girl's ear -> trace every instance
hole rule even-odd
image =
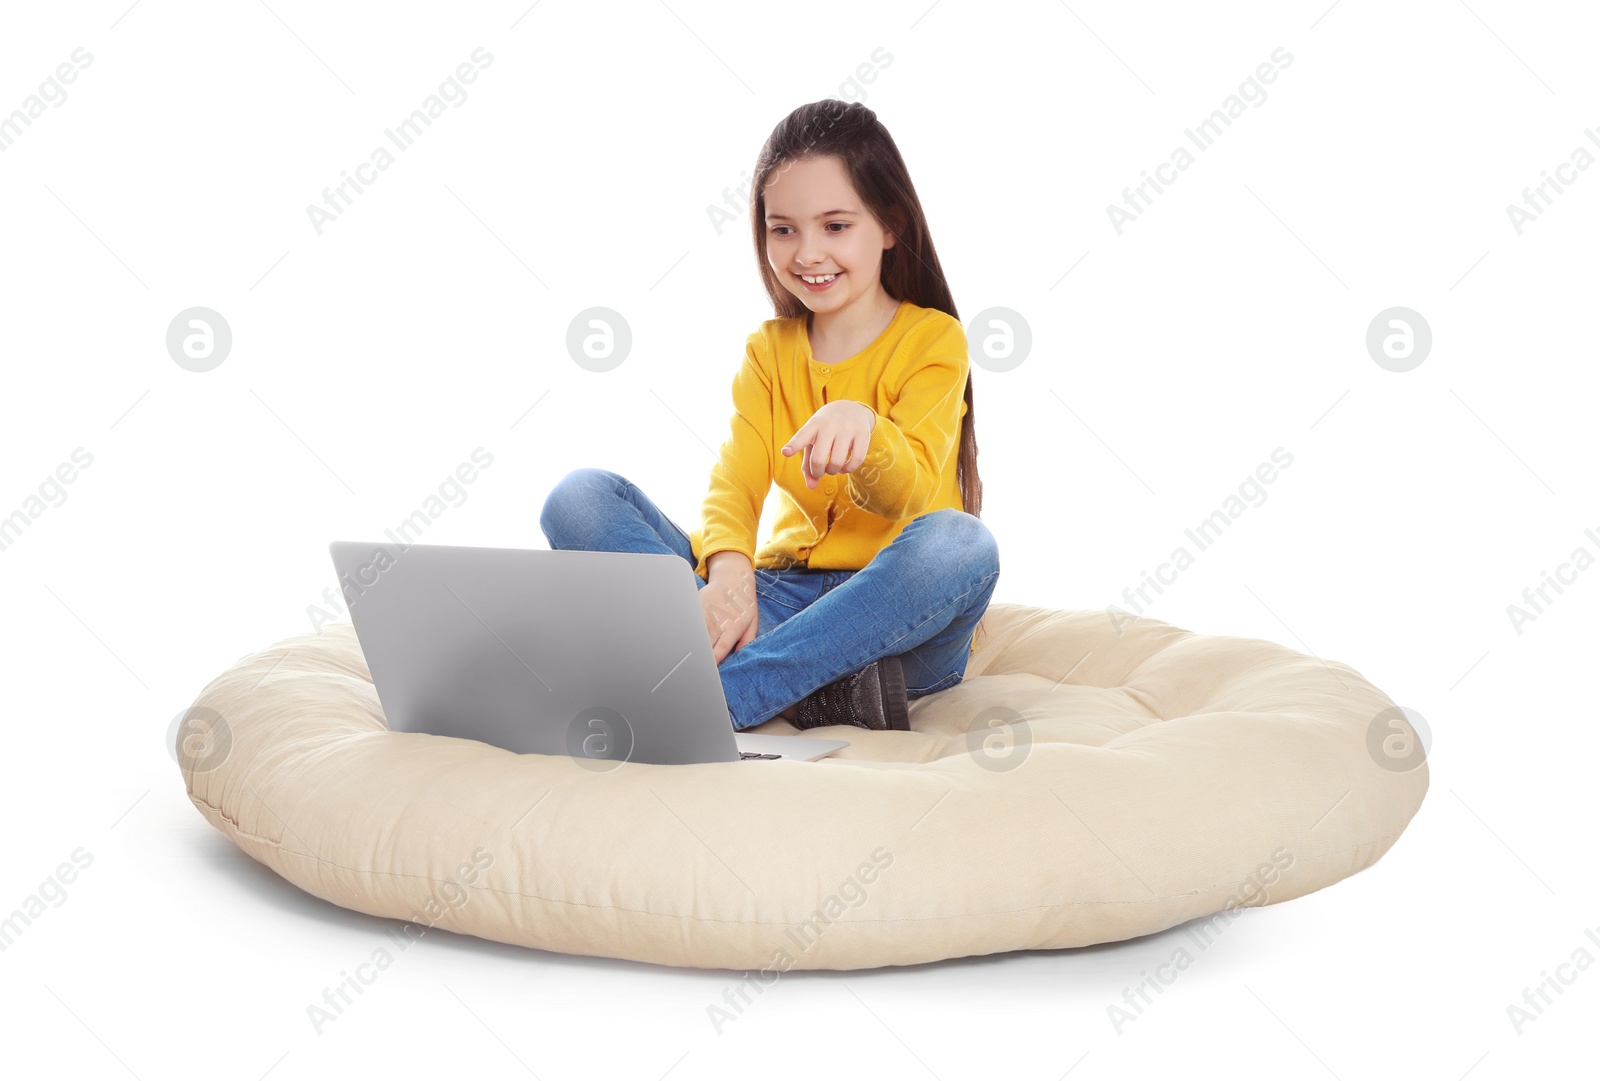
[[[886,243],[885,244],[885,249],[893,247],[898,243],[898,235],[902,230],[900,222],[891,217],[884,227]]]

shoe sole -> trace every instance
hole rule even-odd
[[[880,659],[878,663],[883,701],[883,709],[887,730],[909,731],[908,703],[902,663],[898,655],[891,655]]]

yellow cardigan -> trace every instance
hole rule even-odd
[[[863,569],[914,517],[943,508],[964,509],[956,476],[969,361],[962,324],[947,314],[902,300],[891,322],[872,344],[848,359],[826,365],[813,359],[803,317],[769,320],[747,338],[746,355],[732,382],[733,415],[729,433],[712,468],[700,526],[689,537],[699,577],[708,579],[708,556],[725,549],[745,552],[757,570],[802,567],[818,570]],[[780,450],[824,403],[846,399],[866,404],[877,413],[863,464],[852,473],[822,474],[815,490],[805,486],[802,451],[785,457]],[[780,500],[771,537],[758,547],[756,536],[765,499],[775,480]]]

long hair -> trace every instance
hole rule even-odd
[[[880,285],[891,298],[942,311],[961,321],[934,247],[926,217],[901,154],[887,129],[864,103],[825,99],[796,108],[775,127],[759,152],[752,181],[751,222],[757,266],[777,318],[802,318],[809,309],[780,282],[768,263],[765,189],[773,174],[795,162],[830,156],[839,159],[852,185],[873,217],[895,237],[896,243],[882,253]],[[970,367],[963,394],[967,409],[962,421],[956,474],[965,512],[981,518],[982,485],[978,470],[972,381]]]

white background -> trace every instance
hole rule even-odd
[[[1518,234],[1506,211],[1600,129],[1592,8],[1459,2],[1130,6],[1096,2],[737,5],[700,1],[443,5],[118,2],[5,6],[0,17],[0,116],[20,107],[81,46],[93,61],[0,155],[1,516],[22,508],[78,446],[94,459],[0,555],[7,706],[0,915],[23,903],[80,847],[93,861],[0,956],[5,1070],[139,1078],[445,1076],[1100,1078],[1194,1074],[1299,1078],[1571,1076],[1592,1058],[1600,972],[1589,967],[1520,1034],[1506,1011],[1600,929],[1594,692],[1600,505],[1594,497],[1594,261],[1600,169],[1589,168]],[[481,445],[494,462],[428,530],[428,543],[546,547],[537,514],[554,481],[578,465],[623,472],[687,528],[697,520],[746,335],[772,313],[759,286],[745,217],[716,230],[707,209],[742,188],[771,127],[802,102],[865,95],[907,158],[963,320],[1001,306],[1027,320],[1033,350],[1010,372],[973,366],[984,514],[1003,551],[996,601],[1083,610],[1117,605],[1281,446],[1294,464],[1144,612],[1198,632],[1259,637],[1350,664],[1432,728],[1432,789],[1410,828],[1375,867],[1311,896],[1247,913],[1134,1023],[1116,1032],[1106,1008],[1187,941],[1181,928],[1126,943],[850,973],[788,973],[719,1036],[705,1011],[739,975],[551,954],[438,932],[419,942],[320,1035],[305,1011],[397,925],[315,900],[242,855],[191,807],[164,736],[205,684],[244,655],[309,629],[332,579],[327,542],[375,536],[415,511]],[[306,212],[481,45],[494,59],[453,107],[319,235]],[[1106,213],[1281,46],[1293,57],[1266,93],[1119,235]],[[634,349],[614,372],[584,371],[565,351],[566,324],[597,304],[627,318]],[[214,308],[232,327],[233,350],[213,372],[186,372],[166,352],[168,323],[192,306]],[[1367,324],[1391,306],[1412,307],[1432,326],[1433,350],[1414,371],[1385,371],[1366,351]],[[1519,633],[1507,610],[1583,548],[1582,568]]]

